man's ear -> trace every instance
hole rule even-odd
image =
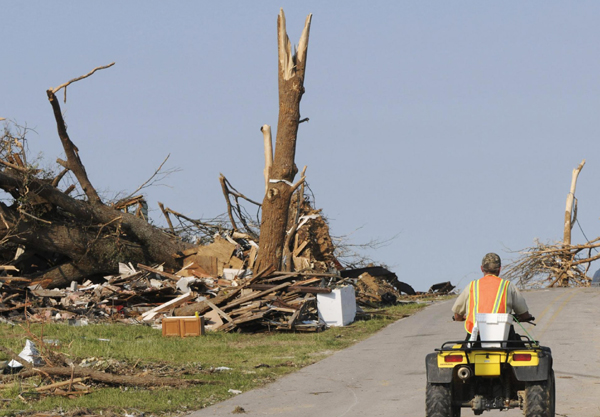
[[[480,265],[481,272],[484,273],[483,267],[481,266]]]

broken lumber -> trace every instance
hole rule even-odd
[[[195,295],[193,292],[189,292],[178,297],[172,300],[154,308],[146,312],[141,315],[141,320],[145,321],[153,319],[156,315],[160,313],[174,308],[179,306],[189,300],[195,297]]]
[[[303,286],[293,285],[283,289],[286,291],[295,291],[303,293],[319,294],[320,293],[331,293],[332,289],[330,288]],[[254,284],[249,286],[250,289],[263,290],[268,290],[276,287],[275,285],[263,284]]]

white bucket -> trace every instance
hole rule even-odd
[[[508,336],[513,319],[512,315],[508,314],[488,314],[476,313],[476,320],[483,348],[490,347],[501,347],[501,343],[482,343],[486,341],[503,341],[508,339]]]

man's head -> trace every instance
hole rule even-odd
[[[481,268],[482,271],[487,274],[499,275],[501,267],[501,260],[498,254],[493,253],[489,253],[484,256],[482,261]]]

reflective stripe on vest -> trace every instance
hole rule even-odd
[[[493,275],[488,275],[480,279],[472,282],[470,285],[467,318],[465,322],[465,330],[470,334],[474,325],[476,313],[507,313],[507,293],[510,282]]]

